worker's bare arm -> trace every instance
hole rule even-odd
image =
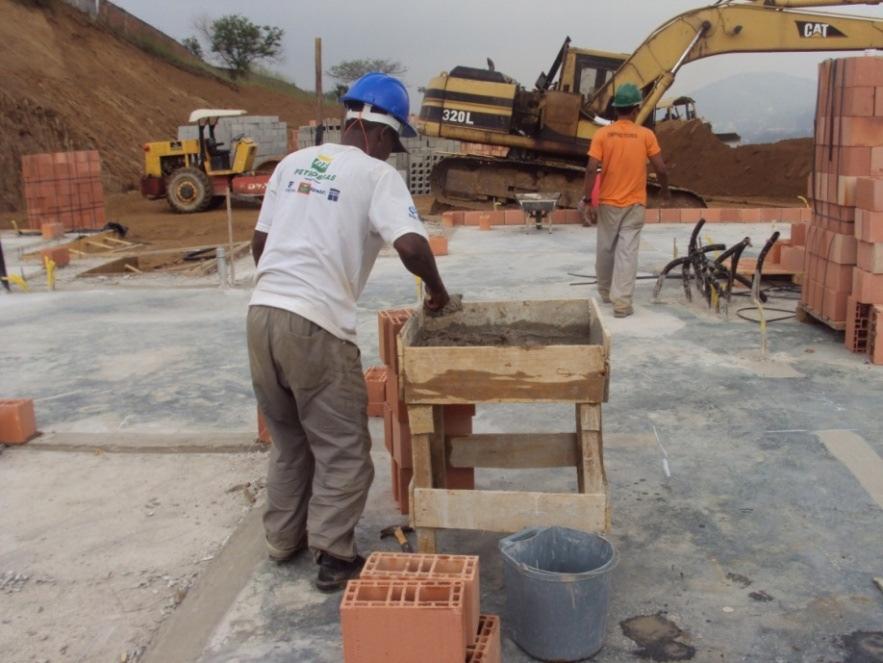
[[[251,250],[255,265],[257,265],[263,252],[267,237],[267,233],[255,230],[251,244]]]
[[[667,167],[660,153],[650,157],[650,162],[653,169],[657,176],[657,179],[661,187],[662,198],[666,200],[670,197],[669,188],[669,179]]]
[[[425,284],[429,297],[427,304],[429,308],[435,310],[443,308],[449,298],[437,268],[436,262],[428,242],[423,236],[415,233],[408,233],[398,238],[393,245],[406,269],[413,274],[421,278]]]
[[[591,200],[600,163],[597,159],[590,157],[588,163],[586,170],[584,189],[584,195],[587,202]]]

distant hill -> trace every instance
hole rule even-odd
[[[814,80],[776,73],[746,73],[735,75],[694,90],[688,94],[696,100],[699,114],[712,123],[714,132],[737,132],[743,137],[743,143],[767,143],[789,138],[812,136],[817,84]]]

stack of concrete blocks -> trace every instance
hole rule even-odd
[[[26,155],[22,156],[22,178],[30,229],[41,230],[46,238],[56,238],[68,230],[97,229],[103,227],[106,222],[104,194],[101,178],[101,165],[99,153],[93,150],[82,151]]]
[[[380,356],[386,367],[386,399],[384,409],[385,445],[391,457],[391,473],[392,495],[402,514],[409,514],[409,488],[413,474],[412,445],[407,406],[402,399],[399,377],[400,373],[397,343],[398,334],[413,312],[411,309],[389,309],[378,312],[378,340]],[[444,429],[446,436],[464,436],[472,434],[472,419],[475,413],[475,405],[445,405],[443,409]],[[474,468],[456,468],[448,466],[446,470],[446,488],[453,490],[471,490],[475,488]]]
[[[883,178],[860,178],[856,186],[856,210],[855,231],[857,243],[856,262],[852,276],[852,292],[847,303],[847,319],[845,345],[854,352],[866,353],[873,364],[883,364]]]
[[[857,267],[858,253],[856,219],[858,184],[866,178],[873,189],[873,180],[883,177],[883,58],[866,56],[826,61],[820,65],[815,134],[814,169],[809,181],[809,191],[813,206],[813,214],[807,233],[804,285],[801,302],[806,311],[835,329],[855,329],[857,307],[852,304],[873,302],[858,302],[853,283],[854,277],[864,271]],[[856,341],[847,334],[846,344],[856,350]]]
[[[411,663],[415,661],[433,661],[441,663],[499,663],[501,659],[500,618],[495,615],[480,613],[479,560],[477,556],[423,555],[375,552],[367,560],[359,579],[348,582],[340,608],[345,663]]]
[[[412,195],[427,195],[431,193],[430,173],[435,164],[447,155],[460,153],[460,141],[434,138],[419,135],[412,138],[406,138],[401,140],[408,153],[400,153],[391,155],[388,161],[403,177]],[[340,119],[327,119],[323,122],[322,143],[339,143],[342,136]],[[318,129],[316,122],[303,126],[298,129],[297,144],[299,150],[316,144]]]
[[[289,152],[289,140],[287,124],[279,120],[278,116],[268,116],[246,115],[244,116],[220,118],[215,129],[215,137],[218,142],[224,144],[222,149],[233,150],[233,138],[240,136],[250,138],[256,143],[257,149],[255,163],[256,168],[266,162],[282,160]],[[178,140],[198,139],[198,128],[195,124],[178,126]]]

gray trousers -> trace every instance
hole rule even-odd
[[[638,259],[640,244],[640,234],[644,224],[645,206],[638,205],[622,208],[606,205],[600,205],[596,244],[596,272],[599,292],[603,296],[611,299],[615,309],[631,309],[638,266]]]
[[[307,539],[310,548],[344,559],[355,558],[354,529],[363,512],[375,471],[370,456],[371,441],[367,426],[367,392],[362,371],[360,352],[356,345],[338,338],[301,316],[273,307],[251,306],[247,318],[248,349],[254,390],[272,438],[267,484],[267,505],[263,520],[268,544],[278,551],[293,551]]]

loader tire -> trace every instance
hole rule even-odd
[[[206,173],[197,168],[185,167],[174,171],[167,182],[167,200],[171,208],[177,213],[192,213],[205,211],[211,203],[214,194],[212,182]]]

